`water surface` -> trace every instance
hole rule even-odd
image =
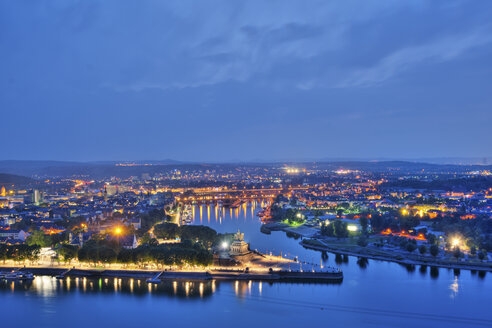
[[[398,264],[371,260],[361,261],[353,257],[342,257],[306,249],[299,245],[299,240],[288,238],[284,232],[274,232],[270,235],[262,234],[259,229],[261,224],[256,214],[260,204],[248,204],[239,209],[222,211],[211,206],[203,206],[200,213],[200,207],[196,206],[194,223],[209,225],[220,232],[234,232],[239,228],[251,246],[265,252],[290,256],[298,256],[300,260],[320,265],[339,266],[344,272],[344,281],[340,284],[307,284],[251,282],[204,282],[192,281],[169,282],[149,287],[143,280],[119,279],[75,279],[60,281],[50,277],[38,277],[30,284],[0,282],[0,311],[2,324],[18,327],[97,327],[102,326],[127,327],[179,325],[203,327],[303,327],[319,325],[337,327],[467,327],[492,326],[492,314],[490,310],[492,287],[490,276],[463,270],[459,272],[445,269],[432,269],[428,267],[406,267]]]

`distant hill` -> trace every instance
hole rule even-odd
[[[24,185],[31,184],[36,182],[36,180],[27,177],[16,175],[10,174],[0,173],[0,186],[17,185]]]
[[[144,174],[152,175],[167,173],[174,169],[178,169],[182,171],[200,169],[211,169],[224,170],[247,166],[260,168],[273,167],[280,167],[283,163],[253,163],[249,162],[227,163],[198,163],[182,162],[166,159],[165,160],[133,161],[110,161],[88,162],[42,161],[0,160],[0,173],[34,178],[41,180],[47,177],[89,177],[95,179],[111,177],[127,178],[131,176],[140,176]],[[377,173],[385,172],[397,175],[427,173],[425,174],[440,173],[463,173],[473,171],[492,170],[492,165],[470,165],[436,164],[420,162],[394,161],[333,161],[331,162],[283,162],[287,164],[301,167],[329,170],[346,169],[366,171]]]
[[[80,174],[80,175],[96,173],[100,173],[114,175],[111,171],[116,167],[116,164],[126,164],[131,163],[138,164],[142,164],[146,163],[158,166],[159,165],[176,165],[185,164],[182,162],[176,161],[169,159],[164,160],[154,161],[104,161],[84,162],[62,161],[50,161],[28,160],[0,160],[0,172],[17,175],[28,176],[68,176]],[[138,169],[136,173],[140,173]]]

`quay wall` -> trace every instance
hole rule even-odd
[[[242,280],[272,281],[332,282],[341,282],[343,279],[343,272],[316,272],[306,271],[302,272],[296,271],[251,272],[236,270],[217,270],[215,271],[195,271],[191,272],[179,271],[164,271],[159,278],[162,280],[209,280],[213,279],[220,280]],[[107,277],[130,278],[150,279],[162,271],[119,270],[102,270],[72,269],[66,275],[72,277]],[[0,271],[7,271],[18,270],[22,272],[29,272],[38,275],[59,276],[67,271],[67,269],[59,268],[41,268],[37,267],[1,268],[0,266]]]

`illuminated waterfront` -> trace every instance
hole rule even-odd
[[[373,261],[359,261],[353,257],[339,257],[305,249],[294,238],[287,238],[285,232],[274,232],[270,235],[259,233],[260,221],[256,214],[260,207],[256,204],[236,210],[227,209],[222,217],[215,215],[216,208],[203,206],[201,220],[221,232],[234,231],[239,227],[254,248],[298,256],[302,260],[317,263],[323,261],[325,265],[340,266],[344,271],[345,277],[342,284],[294,284],[239,281],[235,282],[201,281],[170,281],[157,285],[149,285],[144,280],[105,278],[101,279],[73,278],[60,281],[50,277],[38,277],[31,283],[0,283],[1,312],[4,323],[13,324],[19,320],[38,327],[65,327],[69,322],[72,327],[84,327],[103,323],[122,326],[163,322],[186,325],[200,325],[204,316],[211,315],[216,318],[214,326],[229,326],[233,322],[236,327],[248,327],[260,321],[265,325],[295,325],[316,324],[321,316],[335,326],[342,325],[385,327],[435,327],[436,323],[444,324],[448,327],[467,327],[492,324],[488,309],[492,285],[490,277],[462,270],[458,276],[453,270],[407,267],[392,263]],[[200,209],[196,207],[195,224],[200,222]],[[261,312],[261,320],[256,316]]]

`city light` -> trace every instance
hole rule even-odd
[[[114,234],[117,235],[119,235],[123,232],[122,231],[121,227],[116,227],[114,230]]]
[[[222,242],[221,246],[222,248],[222,249],[226,250],[228,247],[229,246],[227,242]]]
[[[461,243],[461,239],[458,237],[454,237],[451,241],[452,246],[455,247],[459,247]]]
[[[358,227],[354,225],[348,225],[347,228],[348,231],[353,232],[354,232],[358,230]]]

